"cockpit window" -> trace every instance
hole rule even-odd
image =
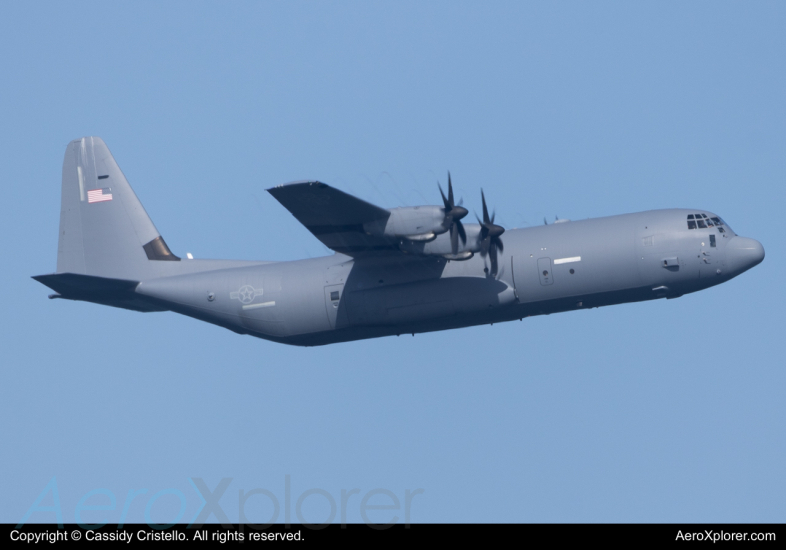
[[[718,217],[708,217],[705,213],[687,214],[687,221],[688,229],[707,228],[717,227],[720,233],[724,233],[725,231],[723,227],[724,223],[722,219]]]

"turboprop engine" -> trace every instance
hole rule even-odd
[[[472,258],[475,253],[480,253],[482,257],[489,256],[491,265],[490,274],[496,276],[498,269],[497,254],[505,249],[500,237],[505,231],[504,227],[494,224],[495,213],[489,216],[484,194],[481,189],[483,214],[483,219],[478,218],[478,224],[467,224],[462,227],[463,234],[462,238],[463,242],[460,246],[456,239],[441,235],[427,242],[415,242],[411,240],[401,240],[399,247],[402,251],[420,255],[438,255],[450,260],[460,261]]]
[[[468,214],[467,210],[460,205],[455,205],[450,173],[448,173],[448,196],[446,197],[440,186],[440,191],[444,206],[427,206],[405,207],[389,209],[390,215],[387,219],[374,221],[364,224],[364,229],[368,234],[385,236],[412,242],[425,243],[436,240],[437,236],[450,232],[451,240],[457,242],[459,237],[466,243],[466,235],[462,224],[460,220]]]

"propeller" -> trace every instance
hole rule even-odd
[[[491,263],[491,276],[496,276],[498,270],[497,251],[501,252],[505,250],[500,237],[505,231],[504,227],[494,224],[495,213],[489,216],[483,191],[481,189],[483,213],[483,220],[477,219],[481,226],[481,234],[480,232],[481,244],[480,253],[482,257],[489,255]]]
[[[451,248],[453,255],[458,254],[458,239],[461,238],[463,244],[466,244],[467,239],[465,230],[460,220],[468,214],[468,210],[460,205],[455,205],[450,172],[448,172],[448,196],[446,197],[440,185],[438,184],[444,205],[445,217],[445,223],[450,223],[449,232],[450,230]]]

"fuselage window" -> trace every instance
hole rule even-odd
[[[688,229],[696,229],[696,222],[693,220],[688,220]]]
[[[717,217],[713,217],[712,219],[711,217],[712,222],[717,226],[719,226],[723,225],[723,223],[721,219]]]
[[[712,247],[716,247],[716,239],[715,235],[710,235],[710,246]]]
[[[704,220],[703,219],[699,219],[698,221],[697,219],[698,227],[701,228],[707,228],[707,226]]]
[[[688,220],[692,220],[694,219],[694,215],[693,214],[689,214],[687,217]]]

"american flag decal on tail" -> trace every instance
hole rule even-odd
[[[110,188],[101,188],[87,191],[88,203],[91,203],[107,201],[111,201],[113,197],[112,196]]]

